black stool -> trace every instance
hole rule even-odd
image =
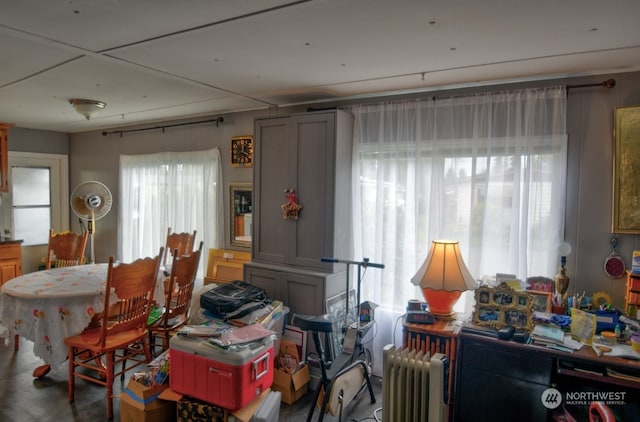
[[[370,392],[371,404],[376,402],[369,376],[369,369],[365,361],[361,360],[352,360],[352,356],[342,353],[340,357],[333,362],[329,360],[325,354],[325,348],[323,347],[319,333],[324,333],[325,344],[328,345],[327,338],[329,334],[333,331],[333,322],[328,314],[320,315],[306,315],[294,314],[292,318],[292,324],[306,331],[311,331],[315,347],[318,355],[317,359],[307,358],[310,362],[316,361],[321,370],[321,380],[311,405],[307,418],[307,422],[311,422],[313,415],[320,393],[324,388],[324,395],[320,409],[319,422],[323,420],[334,385],[339,382],[341,377],[349,375],[357,374],[355,370],[359,370],[363,374],[364,380],[358,392],[353,396],[348,398],[346,403],[343,402],[342,391],[339,391],[339,396],[340,410],[345,406],[366,386]]]

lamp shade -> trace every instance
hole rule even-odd
[[[449,315],[453,313],[453,306],[463,291],[475,289],[478,285],[469,272],[462,258],[457,241],[443,240],[434,240],[432,244],[428,256],[416,274],[411,280],[413,284],[421,287],[430,311],[437,315]]]

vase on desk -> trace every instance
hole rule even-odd
[[[570,280],[568,276],[566,276],[566,271],[565,267],[566,263],[566,256],[561,256],[561,266],[558,273],[554,276],[555,288],[555,292],[554,296],[552,300],[552,312],[555,314],[565,314],[567,310],[567,293]]]
[[[555,291],[557,295],[561,296],[563,300],[567,298],[567,292],[570,280],[570,279],[566,274],[565,266],[566,264],[566,257],[562,255],[561,260],[561,266],[558,273],[554,276],[555,286]]]

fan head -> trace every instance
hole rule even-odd
[[[112,195],[108,188],[102,183],[95,181],[89,181],[81,184],[76,187],[71,195],[70,202],[71,208],[75,215],[82,219],[89,220],[97,220],[103,217],[110,211],[112,204]]]

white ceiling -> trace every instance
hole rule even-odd
[[[625,72],[640,70],[640,0],[304,0],[0,0],[0,121],[14,123],[19,127],[75,133],[157,121],[307,103],[326,104],[333,101],[393,93],[415,92],[498,83]],[[87,98],[107,102],[107,107],[89,121],[75,112],[68,102],[72,98]]]

